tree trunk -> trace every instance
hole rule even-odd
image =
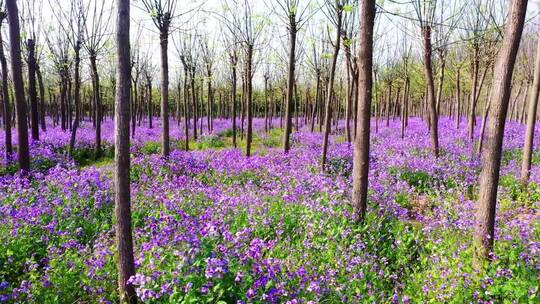
[[[132,131],[131,136],[133,138],[135,137],[136,127],[136,115],[138,108],[137,104],[138,100],[138,75],[136,75],[132,81],[133,85],[132,84],[133,92],[130,98],[132,103],[131,108],[131,127]]]
[[[115,101],[115,203],[116,229],[116,244],[118,252],[118,284],[121,304],[136,303],[137,299],[134,286],[128,283],[129,278],[135,275],[130,202],[130,154],[129,150],[130,140],[130,86],[131,82],[129,28],[130,17],[129,12],[129,0],[117,0],[117,32],[116,36],[117,44],[117,85]]]
[[[231,63],[232,67],[232,90],[231,94],[232,104],[232,135],[233,145],[235,149],[237,147],[236,128],[237,130],[236,122],[237,103],[236,105],[237,84],[236,61],[235,57],[234,56]]]
[[[36,70],[35,47],[35,43],[33,39],[27,39],[28,59],[28,90],[30,106],[31,124],[31,136],[33,141],[39,141],[39,115],[37,98],[36,79]]]
[[[480,134],[478,142],[477,150],[477,154],[480,155],[482,151],[483,147],[485,130],[486,129],[487,117],[491,105],[491,101],[492,100],[488,99],[487,104],[482,117],[481,127]]]
[[[168,56],[167,52],[168,42],[168,28],[166,28],[161,30],[160,36],[161,58],[161,109],[162,131],[162,154],[164,157],[168,157],[170,152],[169,135],[169,122],[168,99],[169,95],[168,88],[169,81],[168,76]]]
[[[75,113],[75,117],[72,124],[70,141],[68,153],[72,157],[75,146],[76,135],[79,124],[80,118],[80,54],[81,42],[77,41],[74,48],[74,54],[75,52],[74,59],[74,93]]]
[[[11,117],[10,98],[8,85],[8,70],[6,58],[4,53],[3,42],[3,38],[1,28],[3,21],[6,17],[6,15],[4,12],[0,12],[0,63],[2,71],[2,94],[3,104],[5,140],[5,152],[6,160],[10,160],[13,152],[12,138],[11,129]]]
[[[532,154],[533,149],[534,131],[536,119],[537,106],[540,89],[540,40],[538,41],[535,64],[534,78],[528,105],[527,122],[523,149],[523,153],[521,171],[521,182],[525,185],[527,185],[529,180],[530,174]]]
[[[184,125],[185,147],[185,151],[189,151],[189,119],[190,121],[189,112],[189,95],[188,74],[188,69],[184,67],[184,97]]]
[[[375,13],[375,0],[367,0],[361,2],[360,12],[361,16],[360,20],[358,62],[358,100],[357,117],[358,121],[356,135],[354,142],[353,169],[353,190],[352,195],[355,208],[355,213],[359,222],[364,220],[367,207],[368,177],[369,169],[370,133],[372,86],[373,36],[373,32]]]
[[[209,133],[211,133],[213,129],[212,125],[213,121],[213,102],[212,81],[212,75],[210,70],[209,69],[207,76],[208,77],[207,84],[207,95],[208,93],[207,100],[207,108],[208,118],[207,116],[208,129]]]
[[[346,98],[345,121],[345,125],[347,142],[351,144],[351,133],[350,126],[352,102],[352,90],[353,92],[352,83],[353,83],[351,79],[352,73],[350,65],[352,64],[351,62],[350,55],[350,51],[346,52],[348,58],[347,58],[346,62],[347,86]]]
[[[480,259],[488,259],[493,248],[496,204],[504,130],[510,95],[513,70],[523,28],[527,4],[528,0],[512,0],[511,9],[506,23],[504,37],[495,66],[492,88],[490,93],[491,105],[488,115],[487,135],[484,148],[482,152],[482,170],[480,174],[480,187],[476,215],[476,227],[474,235],[476,257]],[[482,264],[477,263],[477,268]]]
[[[248,45],[247,52],[246,65],[247,63],[246,72],[246,95],[247,125],[246,148],[246,155],[247,157],[251,156],[252,130],[252,81],[253,76],[252,73],[253,48],[252,45]]]
[[[321,163],[321,167],[324,172],[325,169],[327,154],[331,123],[332,115],[332,100],[336,67],[337,62],[337,58],[339,54],[342,22],[342,13],[341,8],[337,8],[337,13],[336,34],[336,38],[332,60],[332,66],[331,64],[330,74],[327,87],[327,92],[325,104],[324,134],[322,154]]]
[[[424,66],[427,83],[427,99],[429,107],[430,130],[433,154],[437,158],[439,155],[438,128],[438,120],[436,108],[436,102],[434,94],[434,83],[433,79],[432,58],[431,31],[431,26],[424,26],[422,28],[423,40],[424,38],[423,44]]]
[[[461,106],[461,91],[460,84],[461,86],[460,72],[461,68],[459,67],[457,68],[456,77],[456,95],[457,103],[456,108],[455,127],[457,129],[459,128],[461,120],[461,114],[460,110]]]
[[[195,69],[193,68],[192,67],[190,76],[191,88],[192,107],[193,111],[193,136],[194,140],[197,140],[197,119],[198,121],[197,114],[197,106],[195,86]]]
[[[314,133],[315,122],[318,106],[319,108],[320,90],[320,73],[316,71],[316,84],[315,99],[314,99],[312,111],[311,116],[311,122],[310,131]]]
[[[40,119],[39,119],[41,126],[42,131],[46,131],[46,115],[45,110],[46,112],[45,94],[45,90],[43,82],[43,78],[41,72],[40,65],[36,63],[36,72],[39,89],[39,107]]]
[[[405,82],[405,86],[403,100],[403,105],[401,111],[401,139],[404,139],[406,124],[406,122],[408,114],[407,107],[408,109],[408,99],[410,84],[409,78],[407,77]]]
[[[153,107],[152,102],[152,81],[150,77],[148,75],[146,79],[147,81],[147,86],[148,102],[147,109],[148,107],[148,112],[149,128],[152,129],[153,127]]]
[[[295,66],[296,36],[297,32],[296,23],[296,16],[293,12],[289,16],[289,34],[290,38],[289,59],[287,85],[287,92],[285,104],[285,126],[283,142],[283,150],[287,153],[290,149],[290,135],[292,131],[292,114],[293,94],[295,74]]]
[[[25,98],[24,86],[22,72],[22,66],[20,42],[20,31],[18,11],[16,0],[6,0],[6,6],[8,14],[11,62],[12,77],[15,94],[15,103],[17,123],[18,147],[18,155],[19,169],[23,172],[28,172],[30,168],[30,160],[28,140],[27,119],[27,108]]]
[[[442,94],[444,82],[445,73],[446,59],[445,51],[441,51],[439,52],[440,56],[439,56],[441,63],[439,79],[439,84],[437,92],[436,107],[437,114],[439,117],[440,113],[440,108],[442,96]]]
[[[472,87],[470,97],[469,109],[468,132],[469,141],[473,141],[474,132],[474,128],[476,121],[476,107],[477,99],[476,99],[478,87],[479,60],[478,50],[478,46],[474,45],[473,67]]]
[[[94,112],[95,128],[95,150],[94,152],[96,160],[101,156],[101,131],[102,111],[99,75],[97,69],[96,58],[96,54],[91,54],[90,57],[92,81]]]
[[[63,69],[62,68],[60,79],[61,77],[61,86],[60,91],[61,89],[60,98],[60,103],[61,127],[63,131],[67,131],[67,98],[68,100],[67,91],[67,77],[69,77],[65,74],[68,72]]]
[[[268,118],[269,111],[268,106],[269,108],[268,99],[268,78],[265,74],[264,81],[264,110],[265,128],[265,132],[268,132],[269,128],[269,124],[268,122],[269,116]]]

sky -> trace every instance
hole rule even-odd
[[[170,38],[168,51],[171,81],[174,82],[177,74],[182,72],[182,68],[175,45],[186,35],[195,33],[202,36],[206,36],[215,49],[216,70],[218,75],[226,72],[226,47],[223,42],[222,15],[226,2],[231,8],[233,0],[178,0]],[[409,4],[411,0],[394,0],[392,1],[377,1],[381,6],[377,19],[375,53],[376,61],[383,63],[394,57],[404,42],[415,50],[419,50],[420,44],[417,24],[409,18],[415,18],[414,10]],[[257,65],[255,79],[256,85],[262,85],[262,75],[266,69],[266,63],[282,69],[286,62],[288,38],[285,25],[278,15],[283,13],[276,4],[278,0],[246,0],[252,6],[253,14],[265,20],[265,25],[256,56]],[[131,6],[131,42],[141,53],[148,54],[153,64],[158,68],[160,61],[160,48],[157,30],[143,4],[142,0],[133,0]],[[332,34],[332,28],[328,29],[328,20],[325,14],[325,9],[315,9],[321,7],[324,0],[300,0],[302,12],[306,6],[310,18],[299,34],[298,45],[309,46],[311,41],[321,39],[321,32],[327,37]],[[43,37],[52,28],[58,28],[58,18],[62,17],[61,11],[68,11],[71,0],[43,0],[41,12],[43,20],[41,43],[45,44]],[[114,1],[108,0],[80,0],[87,4],[95,1],[107,7],[105,14],[109,14],[109,37],[114,38]],[[539,1],[529,1],[528,18],[532,26],[538,24],[536,15],[539,10]],[[470,0],[440,0],[445,6],[444,15],[452,14],[452,6],[459,7]],[[300,50],[298,54],[300,63],[299,74],[306,70],[307,52]],[[19,6],[23,6],[22,11],[34,1],[38,4],[40,0],[19,0]],[[503,8],[507,5],[505,0],[493,0],[500,2],[498,12],[501,16],[506,13]],[[115,52],[112,47],[103,54],[110,57]],[[242,11],[238,10],[231,13],[241,15]],[[160,74],[156,68],[156,77]],[[449,23],[444,19],[443,24]]]

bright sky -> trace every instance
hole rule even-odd
[[[191,33],[207,36],[215,46],[218,61],[224,60],[224,46],[222,42],[222,31],[218,14],[222,14],[225,2],[232,3],[233,0],[177,0],[176,15],[180,15],[174,21],[174,30],[169,41],[169,57],[170,75],[172,83],[181,69],[181,65],[175,46],[175,42],[179,41],[184,34]],[[285,47],[288,43],[285,26],[276,14],[283,13],[276,4],[278,0],[247,0],[252,5],[254,15],[269,21],[264,30],[264,37],[260,40],[269,41],[257,52],[255,61],[259,62],[256,74],[256,84],[260,85],[265,62],[284,64],[287,52]],[[377,29],[377,40],[375,53],[376,61],[384,62],[386,58],[394,58],[400,45],[405,41],[415,49],[419,47],[418,28],[410,20],[387,13],[378,14]],[[131,12],[132,26],[132,43],[140,49],[142,53],[149,53],[153,63],[158,67],[160,63],[158,34],[149,14],[144,9],[142,0],[133,0]],[[327,22],[325,14],[321,10],[317,9],[299,36],[299,45],[307,47],[312,37],[320,37],[320,32],[325,29]],[[50,26],[58,28],[57,16],[60,9],[67,11],[70,4],[70,0],[43,0],[43,7],[42,12],[46,30]],[[384,9],[390,12],[415,18],[414,10],[407,3],[411,0],[396,0],[392,1],[378,1]],[[459,3],[469,3],[469,0],[439,0],[444,2],[445,6],[444,14],[448,17],[454,10],[452,6],[459,7]],[[529,18],[532,24],[536,23],[536,13],[538,9],[538,1],[529,1]],[[320,7],[324,0],[299,0],[302,4],[311,8]],[[114,1],[107,0],[81,0],[86,3],[93,1],[102,2],[111,9]],[[225,64],[216,62],[217,73],[224,73]],[[41,0],[19,0],[19,6],[26,6],[33,1]],[[112,34],[114,25],[114,14],[111,15],[109,27]],[[500,8],[498,12],[502,15],[505,0],[494,0],[500,2]],[[306,55],[300,51],[300,63],[305,62]],[[40,43],[45,44],[42,37]],[[114,48],[108,53],[113,54]],[[272,13],[272,7],[277,8]],[[235,13],[242,14],[241,10]]]

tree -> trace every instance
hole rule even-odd
[[[30,168],[30,158],[28,141],[27,118],[27,108],[25,98],[24,86],[22,72],[21,48],[20,43],[20,29],[18,11],[16,0],[6,0],[6,6],[8,15],[9,27],[10,48],[12,77],[15,96],[15,103],[17,119],[18,151],[18,155],[19,169],[23,172],[28,172]]]
[[[521,181],[524,185],[528,184],[531,166],[534,135],[538,100],[540,89],[540,39],[538,39],[538,44],[536,54],[533,84],[531,89],[531,93],[529,97],[526,131],[525,133],[521,171]]]
[[[489,58],[485,52],[488,41],[487,37],[489,32],[488,30],[490,26],[494,8],[492,0],[473,0],[470,6],[469,13],[465,14],[464,25],[467,29],[462,39],[467,42],[468,50],[470,54],[470,60],[471,86],[468,119],[468,136],[470,141],[473,141],[474,129],[476,122],[476,109],[481,90],[486,74],[489,69],[489,64],[486,65],[482,74],[480,76],[480,71],[482,58]]]
[[[22,14],[21,23],[23,31],[27,37],[27,38],[24,44],[26,48],[27,57],[26,57],[28,76],[28,96],[30,108],[31,136],[32,140],[39,141],[40,115],[36,83],[36,76],[38,69],[37,57],[39,57],[38,48],[38,37],[39,29],[35,28],[42,22],[36,21],[36,17],[41,15],[41,10],[35,8],[36,0],[27,0],[25,5],[22,9]]]
[[[67,12],[61,9],[57,11],[53,9],[53,12],[58,22],[61,29],[65,34],[68,41],[73,50],[74,80],[74,89],[75,118],[72,123],[71,128],[71,133],[68,151],[69,156],[74,154],[75,144],[77,131],[80,123],[81,105],[80,99],[81,99],[80,89],[81,85],[80,72],[80,52],[84,39],[84,20],[86,19],[87,9],[82,1],[83,0],[74,0],[70,2],[69,9]],[[59,0],[55,0],[55,5],[58,7],[63,7],[59,2]],[[71,114],[72,110],[68,112]]]
[[[356,134],[354,142],[353,169],[353,202],[355,207],[358,220],[363,221],[367,207],[368,176],[369,170],[370,130],[372,89],[373,51],[373,35],[374,21],[376,12],[375,5],[375,0],[361,1],[360,10],[360,29],[358,37],[359,48],[358,51],[358,95],[357,120]]]
[[[432,32],[435,15],[437,5],[437,1],[418,0],[414,0],[413,5],[419,21],[423,42],[423,51],[424,69],[427,85],[427,100],[429,108],[430,129],[432,146],[433,153],[435,157],[439,157],[438,126],[438,118],[436,106],[436,102],[434,82],[432,60]]]
[[[85,37],[83,45],[89,55],[91,75],[92,85],[92,102],[94,110],[95,132],[95,145],[94,156],[97,160],[101,155],[101,133],[102,111],[102,107],[100,87],[100,80],[97,65],[97,58],[105,48],[107,40],[106,39],[106,32],[110,18],[110,16],[105,14],[106,5],[105,0],[92,0],[90,4],[92,6],[90,19],[86,14],[84,19]]]
[[[478,259],[489,259],[493,246],[494,238],[497,192],[500,170],[502,144],[511,89],[513,70],[522,33],[528,0],[513,0],[505,29],[503,42],[495,64],[493,80],[490,94],[491,102],[488,115],[487,134],[485,141],[485,146],[482,151],[482,169],[480,175],[480,187],[476,215],[476,226],[474,235],[475,245],[475,254]]]
[[[159,33],[161,56],[161,109],[162,131],[162,155],[168,157],[170,153],[169,124],[169,111],[168,107],[169,91],[169,78],[168,55],[167,51],[168,47],[168,39],[170,32],[171,23],[172,23],[177,2],[176,0],[141,0],[146,10],[150,15],[154,24],[158,28]]]
[[[226,20],[225,25],[229,27],[232,34],[238,39],[237,42],[243,46],[244,54],[244,67],[245,95],[242,96],[245,98],[245,108],[247,115],[246,153],[248,157],[251,155],[252,132],[253,83],[254,69],[253,65],[255,48],[264,27],[265,21],[261,16],[254,15],[252,4],[249,0],[244,0],[241,6],[234,0],[232,0],[234,12],[229,6],[226,11],[226,16],[222,16],[222,20]],[[241,10],[241,14],[236,13]]]
[[[213,122],[213,109],[214,99],[212,86],[213,70],[214,61],[215,53],[214,47],[210,45],[207,37],[203,37],[200,41],[200,46],[203,64],[206,71],[207,91],[207,127],[209,132],[212,132],[213,128],[212,124]]]
[[[322,154],[321,161],[321,167],[323,171],[325,169],[327,154],[329,137],[332,117],[332,102],[334,94],[334,82],[335,78],[337,61],[340,49],[344,10],[348,4],[348,0],[326,0],[325,5],[327,9],[327,16],[335,27],[336,34],[334,44],[334,48],[332,56],[332,60],[328,82],[325,104],[324,133]]]
[[[287,92],[285,104],[285,127],[283,139],[283,148],[284,152],[288,152],[290,148],[290,135],[292,131],[292,117],[293,95],[295,76],[296,54],[296,46],[297,34],[307,19],[304,15],[307,11],[307,7],[299,11],[300,0],[280,0],[276,2],[284,13],[283,21],[286,23],[289,35],[289,56],[287,78]]]
[[[4,52],[2,32],[1,27],[4,20],[7,16],[6,12],[1,11],[0,14],[0,63],[2,74],[2,84],[1,82],[2,89],[1,93],[3,104],[3,113],[5,137],[5,155],[7,160],[10,159],[13,152],[12,142],[11,125],[11,118],[10,97],[8,85],[8,72],[7,61]],[[0,8],[3,8],[3,1],[0,1]]]
[[[130,60],[130,40],[129,35],[130,21],[129,0],[117,0],[117,30],[116,34],[117,48],[117,63],[115,107],[115,202],[116,230],[116,242],[118,253],[118,283],[121,303],[137,303],[134,286],[128,283],[129,278],[135,274],[133,247],[130,202],[130,154],[129,150],[130,140],[130,96],[131,92],[130,85],[131,81]]]
[[[27,64],[28,62],[28,91],[30,107],[31,127],[31,134],[32,140],[37,141],[39,140],[39,120],[37,96],[36,79],[36,69],[35,46],[35,39],[29,39],[26,41],[26,45],[28,53]]]
[[[231,86],[232,116],[232,135],[233,145],[236,149],[237,145],[237,136],[236,134],[237,130],[236,119],[237,105],[236,101],[237,89],[237,72],[238,56],[237,43],[232,43],[229,53],[229,59],[231,70]]]

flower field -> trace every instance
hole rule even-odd
[[[190,145],[191,151],[183,151],[183,128],[171,121],[172,152],[168,160],[159,156],[159,127],[138,126],[132,139],[131,186],[136,275],[130,278],[140,300],[151,303],[540,303],[540,152],[534,152],[530,186],[523,190],[518,179],[524,126],[510,121],[506,126],[498,204],[494,261],[479,273],[473,266],[472,236],[480,166],[475,143],[467,141],[466,120],[457,130],[450,118],[441,118],[440,125],[441,158],[432,158],[426,124],[419,118],[411,118],[404,139],[399,136],[400,121],[379,122],[378,130],[372,127],[369,186],[369,206],[366,221],[362,224],[355,223],[349,199],[351,190],[352,149],[339,127],[332,133],[327,170],[323,173],[319,165],[323,135],[303,127],[292,135],[292,149],[287,155],[279,148],[282,133],[279,120],[272,121],[274,128],[265,133],[263,119],[254,119],[256,155],[245,158],[242,150],[231,148],[230,120],[215,120],[213,132],[206,132]],[[96,161],[89,157],[94,137],[91,123],[86,121],[78,132],[77,151],[72,159],[66,155],[66,148],[70,134],[50,125],[40,141],[31,143],[32,171],[31,176],[18,176],[15,162],[5,163],[0,170],[0,303],[113,303],[117,301],[114,231],[114,195],[112,187],[112,120],[103,125],[104,157]]]

